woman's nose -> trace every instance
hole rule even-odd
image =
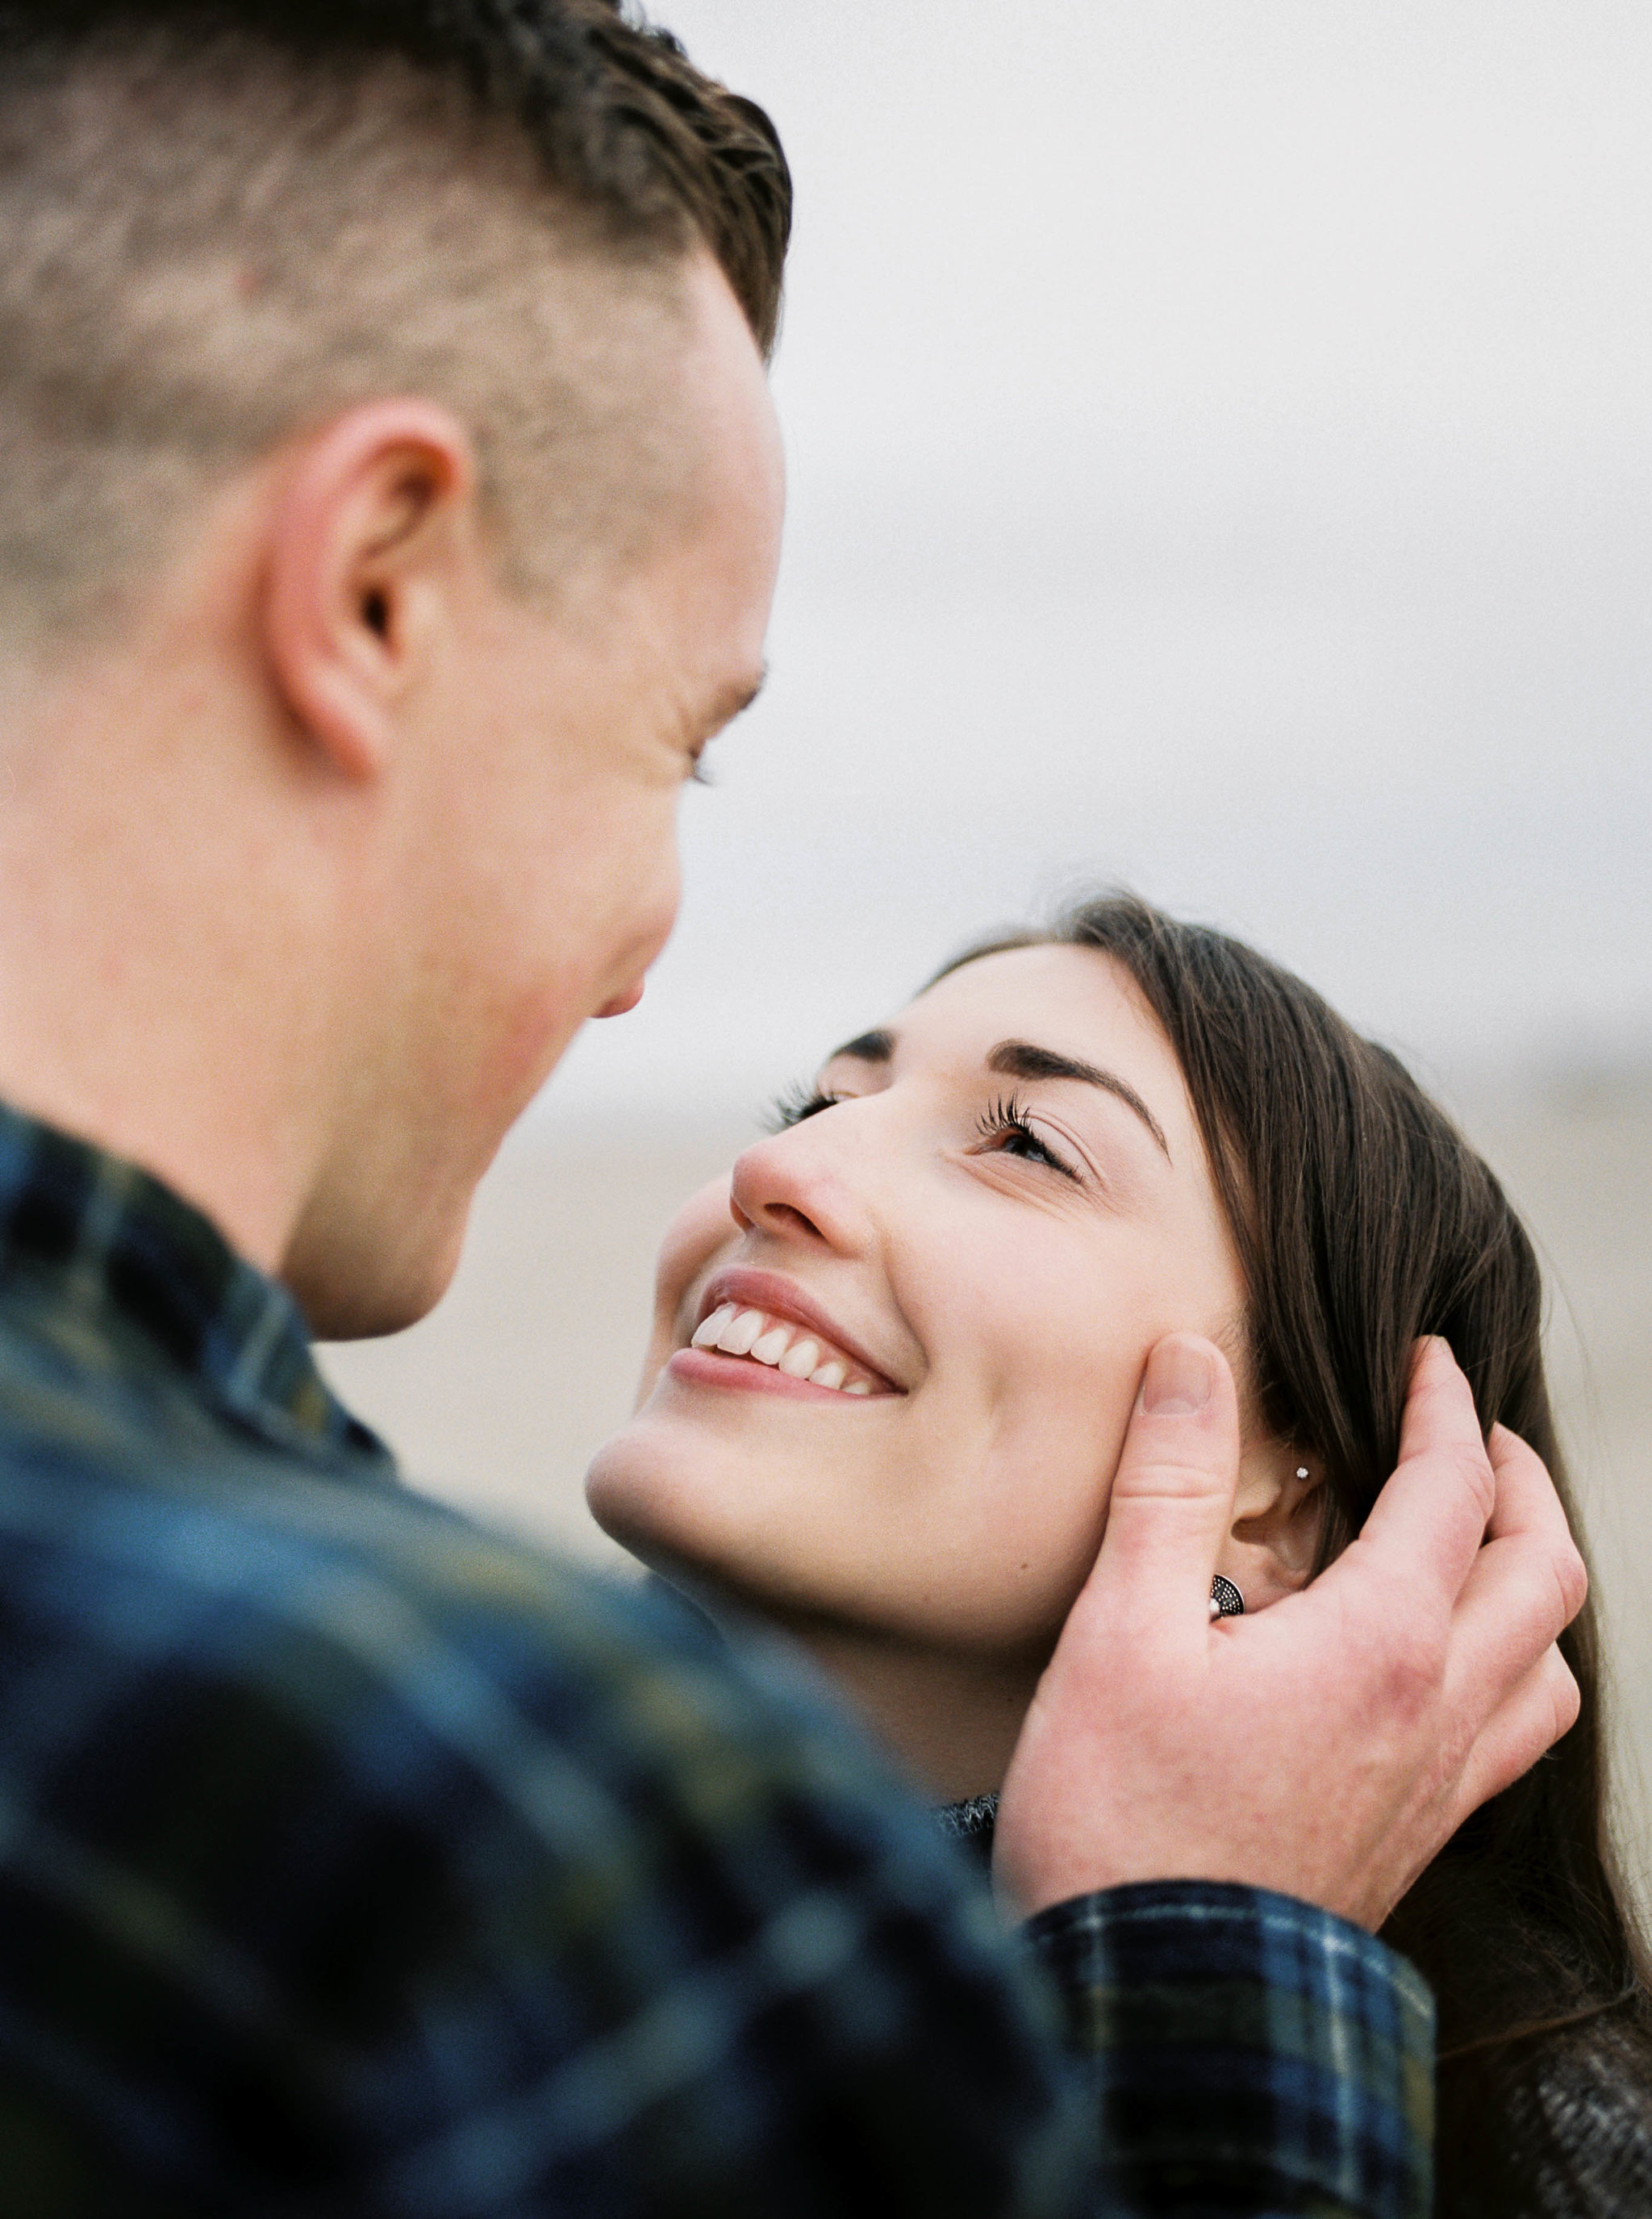
[[[823,1137],[794,1128],[752,1145],[735,1163],[731,1184],[731,1209],[736,1221],[753,1230],[789,1241],[817,1242],[848,1252],[861,1246],[868,1226],[864,1202],[840,1165],[819,1145]]]

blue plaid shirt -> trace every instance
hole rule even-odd
[[[1297,1903],[1238,1888],[1179,1884],[1117,1890],[1054,1907],[1008,1942],[965,1857],[898,1789],[791,1659],[758,1646],[733,1656],[663,1598],[609,1585],[481,1531],[401,1489],[385,1450],[324,1389],[294,1305],[177,1197],[132,1166],[0,1109],[0,2216],[42,2219],[245,2214],[494,2219],[579,2215],[1229,2213],[1421,2215],[1428,2209],[1432,2011],[1420,1981],[1371,1937]]]

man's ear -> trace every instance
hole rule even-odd
[[[1301,1589],[1309,1579],[1320,1539],[1324,1507],[1323,1472],[1316,1458],[1272,1440],[1245,1445],[1234,1503],[1233,1521],[1217,1569],[1240,1588],[1247,1613]]]
[[[296,448],[272,519],[262,614],[268,665],[293,715],[338,771],[352,780],[370,779],[382,768],[389,749],[398,705],[430,654],[445,605],[462,597],[482,552],[473,448],[461,423],[440,407],[412,398],[368,402],[346,412]]]

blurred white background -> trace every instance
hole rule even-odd
[[[484,1187],[459,1281],[432,1320],[394,1341],[329,1352],[333,1377],[425,1481],[475,1509],[601,1557],[578,1491],[588,1453],[624,1414],[643,1343],[652,1247],[672,1207],[748,1138],[763,1099],[904,997],[953,945],[1085,880],[1121,880],[1282,955],[1444,1086],[1529,1214],[1550,1265],[1556,1395],[1596,1552],[1631,1756],[1652,1741],[1652,7],[1569,0],[656,0],[698,59],[771,109],[794,165],[798,218],[776,388],[791,453],[792,508],[766,696],[711,752],[719,787],[686,799],[686,899],[679,933],[634,1016],[590,1029]],[[1630,1768],[1629,1818],[1644,1851],[1652,1815]]]
[[[687,898],[677,940],[636,1017],[591,1030],[550,1097],[567,1117],[602,1104],[746,1101],[897,1000],[954,943],[1082,879],[1108,878],[1243,932],[1302,969],[1354,1016],[1444,1068],[1652,1058],[1652,9],[1577,0],[658,0],[696,59],[771,109],[794,165],[798,215],[776,388],[791,452],[791,513],[767,697],[712,754],[720,790],[686,805]]]

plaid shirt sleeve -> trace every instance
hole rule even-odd
[[[1023,1930],[1028,1948],[1051,1976],[1061,2001],[1066,2040],[1087,2084],[1097,2133],[1096,2207],[1110,2214],[1312,2213],[1318,2219],[1425,2219],[1432,2208],[1433,2005],[1425,1982],[1400,1957],[1363,1931],[1296,1899],[1238,1886],[1164,1881],[1115,1889],[1051,1907]]]

